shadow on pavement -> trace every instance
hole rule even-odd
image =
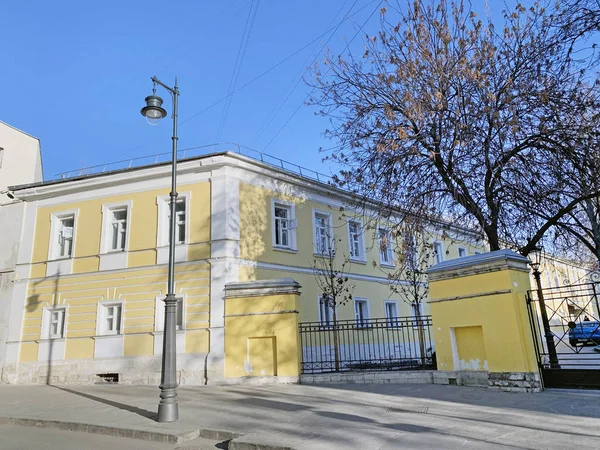
[[[157,417],[157,413],[140,408],[125,404],[103,398],[80,392],[72,390],[67,388],[56,386],[51,386],[62,391],[77,395],[85,398],[124,410],[137,414],[141,416],[155,421]]]
[[[550,414],[596,418],[600,418],[600,399],[594,396],[576,395],[567,392],[563,393],[554,391],[537,393],[513,393],[490,391],[485,388],[454,386],[428,385],[358,384],[343,384],[339,385],[330,384],[326,385],[314,385],[316,389],[324,388],[345,391],[355,391],[386,396],[400,396],[423,400],[448,402],[501,409],[513,409]]]

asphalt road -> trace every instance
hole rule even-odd
[[[170,450],[174,449],[213,450],[220,448],[216,442],[201,439],[177,445],[122,438],[93,434],[56,430],[44,428],[23,427],[12,425],[0,425],[0,450],[139,450]]]

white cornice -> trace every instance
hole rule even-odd
[[[211,172],[223,166],[233,168],[232,175],[256,185],[261,185],[277,190],[277,181],[284,186],[291,186],[302,189],[310,199],[336,207],[342,206],[355,201],[355,197],[350,193],[336,187],[270,165],[246,156],[231,152],[223,152],[186,159],[178,163],[178,177],[187,174],[204,173],[211,177]],[[77,178],[12,187],[16,197],[25,201],[30,201],[52,199],[94,190],[118,187],[122,193],[135,192],[141,189],[130,186],[137,182],[155,181],[153,187],[170,184],[171,162],[166,162],[154,165],[134,168],[102,174],[85,175]],[[379,205],[374,202],[365,201],[366,213],[374,217],[378,216]],[[475,232],[448,224],[442,224],[463,233],[477,235]],[[259,181],[246,176],[250,174],[260,175]],[[399,217],[404,212],[396,211],[392,219]],[[183,184],[192,182],[181,178],[177,181]],[[67,199],[62,199],[52,203],[64,203]],[[99,193],[96,197],[106,196],[106,193]],[[151,188],[146,185],[145,189]]]

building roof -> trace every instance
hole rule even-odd
[[[0,120],[0,124],[4,125],[14,130],[39,141],[40,139],[13,126],[7,123]]]
[[[220,157],[230,157],[238,160],[288,177],[301,183],[309,183],[311,187],[330,193],[334,193],[343,198],[359,200],[374,208],[379,208],[383,206],[380,202],[365,198],[359,198],[350,192],[335,186],[331,177],[300,166],[270,155],[255,151],[259,156],[253,156],[232,151],[219,151],[190,157],[178,158],[178,165]],[[171,166],[170,160],[132,166],[128,165],[122,168],[97,171],[93,173],[85,173],[86,169],[80,169],[79,171],[65,172],[66,175],[76,172],[81,174],[46,181],[13,186],[9,186],[9,190],[16,192],[43,187],[66,185],[80,181],[106,177],[122,174],[138,172],[159,167]],[[479,234],[476,230],[463,227],[444,221],[436,220],[430,220],[431,222],[450,227],[465,233],[477,235]],[[89,169],[97,170],[112,165],[110,164],[95,166]],[[406,211],[397,208],[393,210],[397,214],[406,214]],[[131,159],[117,162],[122,164],[135,159]],[[166,153],[160,155],[171,155]],[[148,158],[137,158],[140,160]]]

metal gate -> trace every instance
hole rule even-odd
[[[589,283],[528,291],[527,302],[538,362],[545,388],[559,388],[600,389],[600,314],[598,298],[600,285],[596,283]]]

